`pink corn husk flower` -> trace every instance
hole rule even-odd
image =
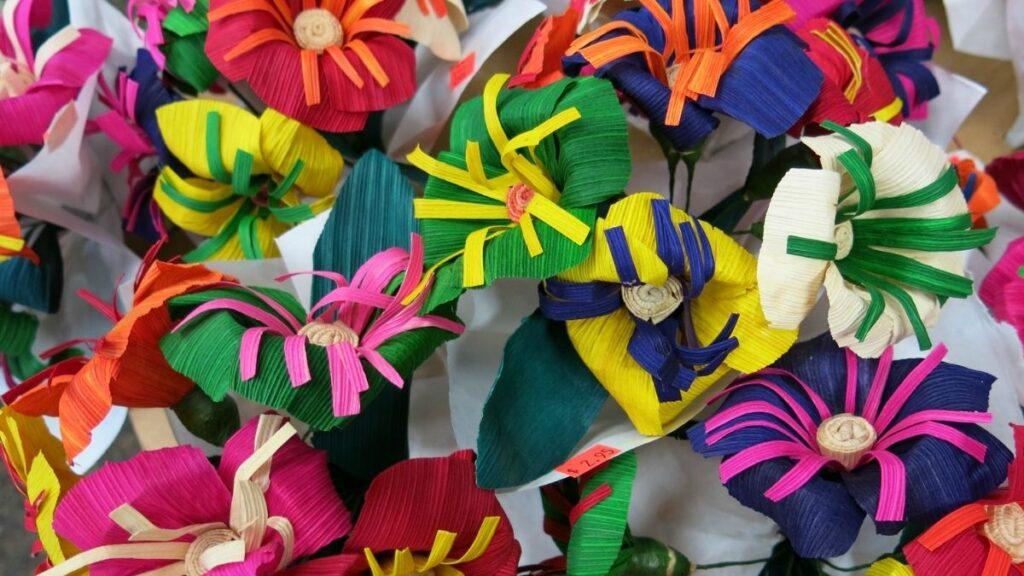
[[[13,146],[29,144],[43,145],[56,118],[67,118],[61,112],[76,99],[83,86],[100,68],[111,48],[111,39],[91,29],[79,29],[69,26],[59,31],[34,50],[31,41],[31,28],[47,25],[51,14],[51,6],[49,0],[9,0],[2,6],[2,25],[0,29],[0,146]]]
[[[161,71],[165,68],[166,60],[160,48],[165,42],[161,25],[171,10],[180,6],[186,13],[191,13],[195,5],[195,0],[129,0],[126,9],[135,31],[143,39],[146,48]],[[145,20],[146,28],[144,33],[138,26],[139,20]]]
[[[283,337],[285,362],[291,384],[297,388],[312,380],[306,352],[307,344],[323,346],[327,351],[334,415],[340,417],[358,414],[361,409],[359,395],[370,387],[361,359],[365,360],[389,382],[400,389],[404,386],[404,378],[377,349],[391,338],[410,330],[433,327],[460,335],[465,328],[456,321],[435,315],[419,316],[418,312],[429,292],[429,286],[408,303],[404,302],[417,288],[423,278],[423,245],[419,234],[412,234],[411,252],[392,247],[373,256],[356,271],[350,282],[340,274],[322,271],[306,272],[333,280],[337,287],[317,302],[304,320],[296,317],[271,298],[257,292],[251,292],[277,313],[273,315],[257,306],[229,298],[218,298],[198,306],[177,325],[176,331],[199,315],[216,310],[230,310],[243,314],[263,325],[247,329],[242,336],[239,358],[241,380],[246,381],[255,377],[261,338],[268,331]],[[388,286],[403,272],[404,277],[395,295],[387,294]],[[278,277],[277,281],[286,280],[297,273]]]
[[[352,526],[349,512],[336,493],[327,468],[326,455],[301,442],[295,429],[282,416],[267,414],[249,422],[227,442],[218,467],[214,467],[197,447],[185,446],[143,452],[127,461],[108,464],[81,480],[57,506],[53,524],[57,533],[72,542],[81,552],[42,574],[49,576],[73,575],[87,566],[92,576],[107,576],[148,573],[234,576],[279,574],[293,565],[293,559],[310,555],[348,533]]]
[[[1015,328],[1022,342],[1024,342],[1024,280],[1019,273],[1024,265],[1024,237],[1011,241],[1003,255],[982,282],[978,294],[981,299],[989,308],[996,319],[1009,324]]]

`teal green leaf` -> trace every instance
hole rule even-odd
[[[477,479],[480,486],[489,489],[507,488],[524,484],[542,476],[568,459],[607,399],[608,394],[577,355],[567,335],[564,323],[550,321],[538,311],[528,317],[508,340],[499,374],[484,406],[478,439]]]
[[[627,520],[632,488],[637,468],[636,456],[632,451],[619,456],[588,478],[581,488],[581,500],[605,484],[611,488],[611,494],[579,517],[573,526],[567,554],[568,564],[567,576],[604,576],[608,574],[619,555],[627,525]]]
[[[410,234],[416,230],[413,208],[414,191],[395,163],[377,150],[369,150],[357,161],[341,189],[314,250],[314,269],[338,272],[350,279],[359,267],[377,253],[392,247],[409,248]],[[313,281],[312,301],[316,302],[334,287],[333,281],[317,277]]]

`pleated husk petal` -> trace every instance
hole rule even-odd
[[[841,181],[838,171],[794,169],[789,171],[779,183],[766,214],[763,241],[757,264],[757,278],[765,315],[772,326],[787,329],[796,329],[814,306],[829,262],[799,257],[787,253],[788,238],[792,235],[829,242],[834,241],[836,208],[840,192]]]

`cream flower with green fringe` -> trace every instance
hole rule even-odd
[[[963,298],[972,295],[972,280],[964,275],[965,251],[988,244],[996,230],[972,230],[970,213],[958,185],[958,175],[943,152],[912,126],[875,122],[846,128],[826,123],[835,134],[802,140],[821,158],[821,170],[793,169],[784,176],[774,193],[765,218],[764,239],[758,262],[758,278],[765,315],[775,327],[796,329],[815,305],[822,286],[829,300],[828,320],[835,342],[863,357],[877,357],[889,346],[914,333],[922,350],[932,347],[926,329],[936,322],[942,302],[951,297]]]
[[[319,133],[271,109],[265,110],[260,118],[239,107],[221,101],[198,99],[169,104],[157,110],[157,118],[161,133],[170,152],[191,174],[183,175],[170,166],[163,167],[155,186],[154,199],[170,220],[183,229],[210,238],[184,257],[186,261],[256,259],[278,256],[274,239],[294,224],[305,220],[330,207],[333,200],[332,193],[343,171],[343,159]],[[310,202],[303,202],[304,197],[315,198]]]

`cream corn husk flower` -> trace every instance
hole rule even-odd
[[[936,323],[941,305],[948,297],[968,297],[973,291],[971,279],[964,276],[966,251],[989,243],[995,231],[971,229],[971,217],[958,184],[958,175],[943,152],[912,126],[874,122],[844,128],[827,122],[831,135],[802,139],[820,158],[822,169],[792,169],[782,178],[772,198],[765,220],[763,244],[758,263],[758,278],[765,315],[772,327],[796,329],[815,305],[823,285],[829,302],[828,319],[835,342],[863,357],[878,357],[887,347],[914,333],[922,349],[931,347],[926,328]]]

